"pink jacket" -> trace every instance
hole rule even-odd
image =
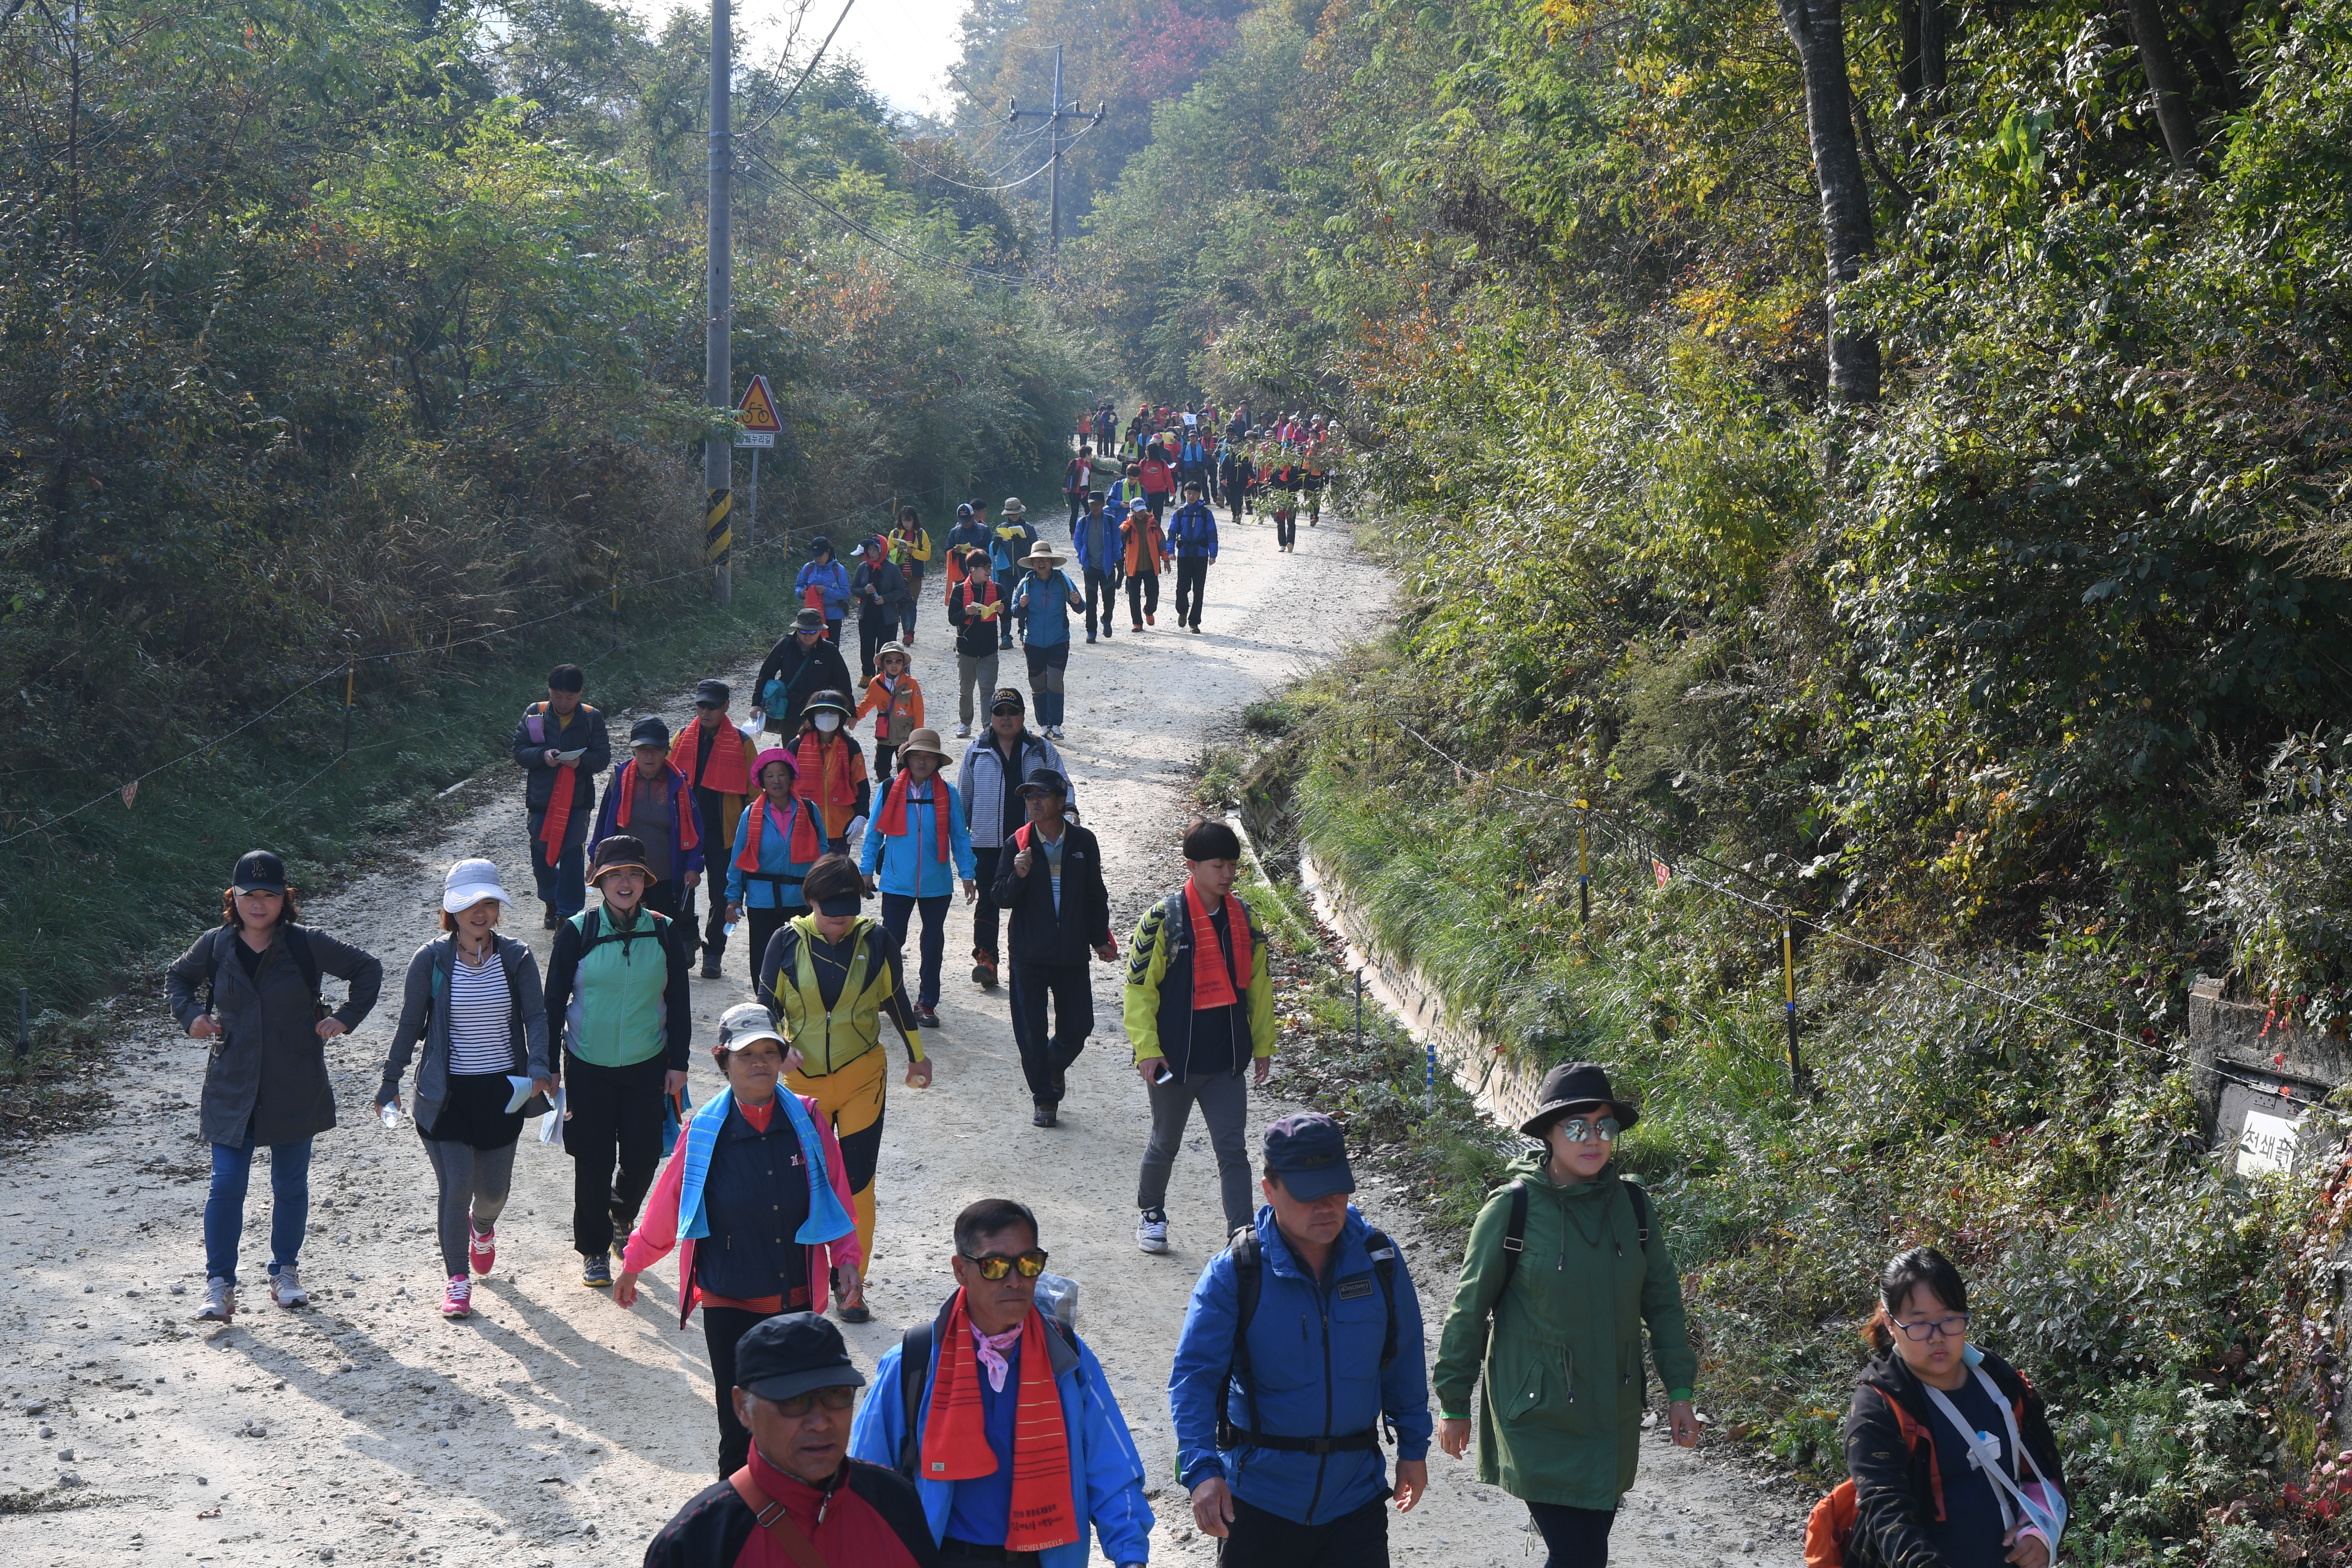
[[[688,1143],[682,1136],[661,1173],[623,1252],[623,1272],[639,1274],[677,1247],[679,1251],[680,1326],[683,1330],[701,1295],[694,1280],[695,1240],[677,1238],[678,1213]],[[830,1270],[835,1265],[862,1269],[863,1253],[854,1230],[835,1242],[808,1247],[807,1272],[811,1294],[810,1311],[822,1314],[827,1308]],[[809,1096],[798,1097],[820,1131],[826,1172],[845,1212],[855,1213],[839,1144],[830,1119]]]

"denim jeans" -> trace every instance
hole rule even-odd
[[[951,897],[946,893],[919,897],[885,891],[881,896],[881,912],[884,925],[903,946],[911,918],[919,910],[921,922],[917,1003],[923,1007],[935,1007],[940,1000],[947,914]]]
[[[207,1277],[234,1282],[255,1144],[248,1142],[241,1146],[212,1143],[212,1181],[203,1215]],[[297,1142],[270,1145],[272,1205],[270,1275],[297,1261],[307,1226],[309,1208],[308,1175],[313,1140],[305,1138]]]

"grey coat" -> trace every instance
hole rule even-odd
[[[297,1142],[337,1125],[334,1100],[310,986],[294,957],[287,952],[282,924],[251,978],[229,945],[242,940],[226,925],[205,931],[166,972],[166,1002],[184,1029],[205,1014],[203,993],[208,981],[215,983],[211,1012],[226,1031],[211,1038],[200,1104],[200,1132],[206,1141],[234,1146]],[[383,970],[376,958],[311,928],[302,928],[320,972],[349,982],[349,1000],[330,1015],[353,1030],[373,1009],[380,992]]]
[[[434,1003],[451,994],[455,952],[454,939],[446,935],[422,945],[412,960],[405,982],[402,1012],[392,1038],[375,1105],[382,1108],[394,1098],[421,1036],[424,1043],[411,1110],[419,1129],[436,1126],[446,1094],[450,1055],[449,1008]],[[553,1078],[541,980],[535,957],[527,944],[493,932],[492,940],[508,978],[511,1003],[509,1019],[512,1073],[538,1079]]]

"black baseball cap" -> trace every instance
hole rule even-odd
[[[1321,1112],[1301,1112],[1280,1118],[1266,1128],[1264,1142],[1264,1169],[1278,1177],[1285,1191],[1297,1200],[1308,1201],[1336,1193],[1352,1192],[1356,1185],[1347,1159],[1344,1134],[1336,1121]]]
[[[731,690],[726,682],[714,679],[707,679],[698,682],[694,704],[698,707],[709,706],[724,709],[731,700]]]
[[[1066,798],[1070,793],[1069,783],[1063,773],[1054,769],[1041,767],[1032,771],[1019,788],[1018,793],[1024,797],[1037,794],[1052,794]]]
[[[236,863],[231,883],[235,891],[241,894],[256,892],[284,893],[288,884],[284,865],[280,857],[270,851],[257,849],[247,852]]]
[[[998,689],[992,699],[990,709],[991,713],[1008,710],[1017,712],[1025,712],[1025,701],[1019,689],[1010,687]]]
[[[667,749],[671,742],[671,736],[667,723],[657,716],[647,716],[635,721],[631,730],[630,740],[632,748],[651,745]]]
[[[852,1361],[837,1326],[825,1318],[809,1311],[772,1316],[758,1322],[738,1342],[735,1353],[735,1385],[764,1398],[779,1401],[826,1387],[862,1387],[867,1380]]]

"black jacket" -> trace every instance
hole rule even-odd
[[[375,957],[310,928],[280,926],[249,978],[235,948],[242,939],[226,924],[206,931],[167,970],[167,1005],[184,1029],[209,1010],[225,1031],[211,1037],[200,1099],[200,1131],[205,1141],[234,1146],[295,1142],[336,1126],[335,1099],[317,1023],[331,1015],[352,1031],[371,1012],[380,994],[383,970]],[[330,1015],[318,1010],[310,977],[289,947],[289,931],[306,947],[318,973],[349,981],[349,1000]]]
[[[877,1568],[929,1568],[941,1561],[914,1483],[883,1467],[850,1458],[815,1521],[787,1506],[825,1562],[842,1568],[868,1563]],[[761,1528],[752,1510],[729,1480],[720,1480],[698,1494],[650,1542],[643,1561],[646,1568],[732,1568]]]
[[[813,648],[803,652],[794,634],[788,634],[771,649],[754,680],[753,703],[765,710],[765,729],[786,737],[797,737],[802,728],[806,702],[814,693],[831,689],[854,699],[856,692],[839,647],[828,638],[820,638]],[[784,699],[779,706],[768,707],[764,698],[771,680],[784,682]]]
[[[1843,1560],[1848,1568],[1944,1568],[1944,1559],[1929,1542],[1923,1526],[1943,1518],[1943,1484],[1932,1436],[1935,1422],[1943,1421],[1916,1376],[1896,1353],[1889,1351],[1868,1363],[1859,1380],[1845,1427],[1846,1458],[1856,1493],[1856,1518]],[[1981,1365],[2017,1415],[2021,1439],[2036,1469],[2065,1490],[2063,1469],[2042,1400],[2029,1382],[1998,1356],[1985,1351]]]
[[[606,721],[601,711],[583,701],[575,710],[570,724],[560,730],[543,700],[529,706],[515,728],[511,749],[515,763],[527,771],[526,808],[531,813],[545,810],[556,782],[567,770],[546,763],[545,752],[586,749],[576,766],[568,772],[573,786],[573,816],[593,820],[596,779],[611,765],[612,752]],[[534,721],[538,721],[541,736],[532,735]]]
[[[1086,965],[1092,949],[1111,941],[1108,897],[1097,838],[1087,830],[1072,823],[1065,827],[1060,907],[1056,911],[1052,884],[1042,849],[1034,854],[1031,873],[1024,879],[1017,869],[1018,848],[1030,830],[1025,824],[1003,843],[992,897],[1007,911],[1010,962],[1017,964]]]
[[[998,651],[1009,613],[1003,595],[990,580],[984,589],[969,577],[950,592],[947,601],[947,617],[956,628],[956,650],[961,654],[982,658]],[[997,613],[991,618],[970,614],[968,606],[974,598],[985,599],[992,595],[997,602]],[[982,694],[992,699],[992,693]]]
[[[886,614],[894,616],[912,601],[913,595],[905,574],[895,563],[886,560],[877,564],[861,560],[851,579],[851,599],[858,607],[862,617],[878,617]]]

